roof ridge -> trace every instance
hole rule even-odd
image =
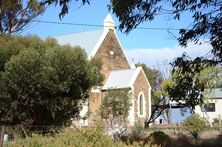
[[[70,33],[66,34],[53,36],[54,37],[60,37],[70,35],[78,34],[90,32],[101,31],[103,31],[103,29],[97,29],[95,30],[83,31]]]
[[[111,70],[111,72],[121,71],[128,70],[136,70],[136,67],[135,69],[129,68],[127,69],[119,69]]]

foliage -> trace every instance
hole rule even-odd
[[[170,107],[169,103],[171,99],[169,95],[169,89],[173,87],[176,84],[171,80],[163,80],[159,87],[155,92],[153,96],[156,101],[155,102],[153,105],[151,113],[151,116],[147,122],[146,120],[146,124],[145,127],[148,127],[149,123],[151,123],[155,121],[160,115],[166,115],[168,123],[171,123],[171,118],[169,113],[169,109]]]
[[[121,122],[126,123],[126,120],[129,114],[129,112],[131,105],[131,94],[129,93],[129,89],[111,89],[107,91],[100,107],[100,115],[102,119],[108,120],[112,120],[112,122],[120,123],[119,125],[121,125]]]
[[[4,35],[0,37],[0,71],[4,71],[5,70],[4,67],[6,62],[10,60],[10,59],[13,55],[17,55],[20,51],[30,48],[29,49],[39,50],[37,51],[43,52],[50,48],[54,48],[58,45],[54,39],[50,38],[48,38],[44,41],[39,38],[35,36],[25,36],[27,37],[17,36],[15,37],[7,36]]]
[[[209,89],[216,88],[221,88],[222,86],[222,78],[221,80],[222,72],[222,68],[215,66],[217,67],[213,67],[211,66],[209,67],[208,67],[204,69],[200,72],[200,77],[199,75],[200,81],[200,83],[203,83],[205,88]]]
[[[188,60],[185,59],[188,58],[184,55],[180,58],[184,64],[179,65],[181,66],[176,68],[175,68],[173,72],[173,77],[172,79],[174,83],[175,81],[175,85],[169,89],[169,94],[172,99],[176,101],[184,100],[182,101],[186,102],[187,107],[188,106],[192,108],[193,108],[197,105],[203,103],[204,98],[203,94],[205,89],[211,89],[217,87],[221,85],[221,67],[207,66],[204,64],[198,64],[198,61],[194,63],[193,63]],[[188,63],[189,61],[190,66],[184,66],[185,62]],[[181,61],[178,61],[178,65],[179,63]]]
[[[158,131],[151,133],[149,137],[151,141],[151,144],[155,144],[163,146],[166,146],[167,142],[168,144],[170,140],[170,137],[168,135],[161,131]]]
[[[45,7],[39,4],[41,3],[37,0],[28,0],[24,1],[18,0],[17,1],[11,0],[1,0],[0,3],[0,36],[5,34],[12,35],[10,34],[15,34],[21,31],[26,27],[39,15],[43,13],[45,8]]]
[[[188,131],[197,141],[198,139],[198,138],[201,132],[205,130],[207,126],[206,123],[206,121],[198,115],[197,114],[193,114],[187,118],[183,123],[183,125],[184,129]]]
[[[197,42],[200,37],[204,36],[208,36],[209,39],[213,48],[212,53],[216,56],[215,61],[221,62],[221,35],[220,35],[222,27],[221,22],[221,6],[222,2],[217,0],[212,0],[190,1],[183,1],[179,0],[165,1],[157,0],[147,1],[143,0],[135,1],[127,1],[123,3],[119,0],[111,0],[109,7],[118,18],[121,22],[120,27],[121,30],[125,29],[126,32],[128,32],[139,25],[141,23],[145,21],[150,21],[154,19],[156,15],[163,13],[167,14],[172,15],[174,19],[179,20],[182,13],[188,12],[192,14],[193,22],[191,25],[192,28],[189,30],[185,29],[181,29],[180,32],[181,36],[178,40],[182,46],[186,46],[189,39]]]
[[[7,146],[13,147],[26,146],[33,147],[42,146],[49,147],[53,146],[68,147],[66,146],[75,147],[83,146],[92,147],[105,147],[103,146],[110,147],[123,147],[127,146],[131,147],[137,147],[141,146],[139,144],[135,142],[131,145],[127,145],[122,142],[114,142],[109,136],[104,133],[103,126],[99,121],[96,126],[92,128],[78,128],[70,129],[72,128],[67,128],[61,131],[61,132],[54,136],[50,135],[49,136],[45,136],[34,134],[30,137],[23,139],[16,139],[4,145]]]
[[[141,137],[145,136],[145,132],[144,125],[143,125],[140,123],[136,123],[135,126],[134,126],[131,128],[132,132],[132,136],[135,138],[143,138]]]
[[[10,37],[10,39],[6,38],[5,43],[0,45],[0,49],[5,51],[1,52],[0,56],[6,56],[8,57],[1,61],[2,68],[0,74],[0,120],[0,124],[6,125],[29,124],[34,129],[47,130],[48,126],[61,126],[70,124],[73,117],[78,117],[82,102],[87,98],[88,89],[99,82],[100,76],[98,72],[95,73],[94,68],[101,68],[99,67],[94,67],[93,63],[87,59],[85,52],[80,47],[73,48],[69,46],[61,46],[51,39],[44,41],[35,37],[28,36],[26,37]]]
[[[18,146],[16,145],[23,146],[35,147],[38,146],[59,146],[63,147],[70,146],[87,146],[92,147],[97,146],[99,147],[108,146],[112,145],[112,141],[111,138],[104,133],[102,128],[101,126],[97,126],[94,128],[89,128],[73,129],[67,128],[62,131],[58,134],[53,137],[54,136],[44,136],[35,134],[30,137],[24,139],[20,139],[16,140],[13,142],[9,143],[9,146]]]
[[[215,125],[219,125],[220,123],[220,122],[219,118],[214,118],[213,121],[213,123],[211,124]]]
[[[178,75],[175,81],[176,86],[171,89],[171,94],[174,99],[177,100],[179,99],[184,100],[193,108],[201,102],[198,98],[203,91],[204,87],[202,85],[199,81],[200,79],[198,78],[202,70],[209,66],[217,66],[221,67],[222,61],[222,45],[221,41],[222,23],[221,19],[222,13],[222,9],[221,8],[222,2],[217,0],[203,0],[199,1],[193,0],[187,0],[183,1],[179,0],[168,0],[164,1],[158,0],[147,1],[143,0],[133,1],[126,1],[123,3],[119,0],[111,0],[109,7],[112,11],[118,18],[120,22],[119,29],[128,33],[129,32],[140,24],[146,21],[152,21],[157,15],[161,14],[165,14],[172,15],[175,20],[180,20],[182,14],[188,12],[192,15],[193,21],[188,27],[192,29],[180,29],[180,36],[178,39],[180,46],[186,47],[187,43],[190,41],[201,44],[201,40],[203,40],[210,43],[212,47],[210,54],[210,56],[205,56],[210,53],[208,53],[204,56],[198,57],[194,59],[189,58],[185,55],[175,60],[172,65],[174,69],[173,73]]]
[[[179,134],[176,139],[171,138],[170,142],[170,146],[175,147],[173,146],[180,147],[195,147],[195,146],[187,135],[181,134]]]
[[[164,97],[169,97],[169,89],[175,85],[175,83],[171,80],[166,80],[162,81],[162,82],[159,87],[159,89],[155,91],[154,96],[156,100],[159,100]]]
[[[63,138],[64,145],[69,146],[86,146],[84,145],[91,146],[106,146],[113,143],[110,142],[112,142],[111,138],[104,133],[103,126],[101,122],[97,122],[96,126],[93,128],[88,128],[76,129],[74,134],[73,131],[73,130],[68,129],[61,133],[56,137],[61,138]]]
[[[55,4],[55,5],[59,4],[61,8],[61,11],[59,15],[60,19],[61,17],[65,17],[63,16],[68,13],[69,7],[69,3],[73,0],[43,0],[41,1],[41,5],[43,5],[43,6]],[[78,2],[80,1],[81,5],[90,4],[90,2],[91,0],[76,0],[74,1]]]

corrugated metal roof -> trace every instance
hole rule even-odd
[[[103,29],[99,29],[101,30],[96,30],[84,32],[76,33],[67,35],[57,36],[53,37],[58,41],[59,44],[64,45],[68,44],[72,46],[79,46],[84,49],[87,54],[89,55],[93,49],[96,45],[96,44],[99,40],[103,33]]]
[[[210,90],[210,91],[207,97],[212,98],[222,98],[222,88],[217,88]],[[206,91],[207,91],[207,90],[206,89]],[[209,91],[209,90],[208,89],[208,91]]]
[[[138,68],[136,69],[131,69],[119,70],[115,70],[111,72],[102,89],[105,90],[114,88],[115,89],[123,88],[127,88],[131,86],[131,84],[130,86],[132,80],[136,75],[138,72]]]

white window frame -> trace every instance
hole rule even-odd
[[[137,100],[138,110],[137,115],[138,113],[138,117],[145,117],[146,115],[146,106],[145,108],[146,104],[145,96],[142,90],[138,95]],[[140,97],[142,94],[143,106],[143,113],[141,116],[140,111]]]

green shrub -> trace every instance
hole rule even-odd
[[[15,140],[8,143],[8,146],[13,147],[18,147],[22,146],[27,147],[43,147],[41,146],[48,147],[52,147],[56,146],[63,147],[86,147],[84,146],[91,147],[100,147],[109,146],[113,145],[112,139],[107,135],[104,132],[103,128],[104,128],[101,123],[97,123],[97,127],[87,128],[74,128],[76,129],[67,128],[62,131],[53,137],[52,135],[48,136],[37,135],[35,134],[31,136],[33,137],[29,137],[22,139]]]
[[[149,140],[146,138],[148,137],[145,132],[144,127],[142,124],[138,123],[136,123],[134,127],[131,128],[131,133],[127,133],[121,136],[120,135],[120,140],[127,145],[138,146],[142,146],[149,145]]]
[[[61,147],[127,147],[138,147],[143,145],[143,140],[132,140],[132,143],[128,144],[127,142],[113,141],[110,136],[106,135],[104,131],[104,128],[101,122],[97,122],[97,123],[96,127],[81,128],[77,128],[73,129],[69,128],[64,129],[59,133],[55,135],[56,134],[51,134],[43,136],[43,135],[32,134],[32,135],[33,136],[19,139],[16,139],[5,144],[6,147],[52,147],[56,146]],[[141,126],[137,125],[136,128],[138,129],[136,133],[141,134],[137,132],[143,132],[143,130]],[[145,145],[148,146],[150,145],[149,142]],[[132,139],[134,139],[131,135],[128,137],[132,137]],[[143,137],[145,136],[141,136],[141,138]]]
[[[198,115],[197,114],[193,114],[187,118],[183,123],[183,128],[189,132],[194,138],[197,141],[201,132],[204,131],[207,126],[206,123],[206,121]]]
[[[140,123],[136,123],[134,127],[132,127],[132,136],[137,137],[141,137],[145,135],[145,133],[144,126]]]
[[[220,118],[214,118],[213,121],[213,125],[219,125],[220,120],[218,119]]]
[[[155,144],[163,146],[166,146],[169,141],[170,141],[170,137],[168,135],[161,131],[158,131],[151,133],[149,137],[149,139],[151,143],[151,144]]]

